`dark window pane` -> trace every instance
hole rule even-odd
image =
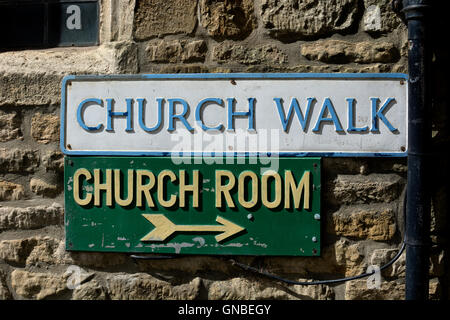
[[[0,0],[0,49],[66,46],[76,46],[93,45],[98,44],[99,17],[98,1],[46,0]]]
[[[45,39],[44,33],[45,31],[45,8],[43,4],[24,4],[18,5],[6,5],[0,4],[0,45],[2,48],[13,47],[30,47],[43,46]]]

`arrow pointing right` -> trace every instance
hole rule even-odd
[[[221,225],[176,225],[165,216],[162,214],[142,214],[146,219],[156,227],[153,230],[141,239],[141,241],[164,241],[171,235],[176,232],[222,232],[215,237],[217,242],[220,242],[244,230],[244,228],[222,217],[217,216],[216,221]]]

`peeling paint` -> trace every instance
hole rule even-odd
[[[254,239],[253,244],[256,246],[261,246],[259,247],[267,248],[267,244],[266,243],[262,243],[255,240]]]
[[[241,243],[229,243],[231,244],[223,245],[223,247],[241,247],[244,245]]]
[[[199,248],[205,245],[205,239],[202,237],[196,237],[192,239],[193,241],[198,242],[197,248]]]
[[[195,245],[192,243],[182,242],[184,243],[175,243],[161,244],[157,244],[147,245],[144,247],[148,247],[153,249],[158,248],[173,248],[175,249],[175,253],[180,253],[181,249],[187,247],[192,247]]]

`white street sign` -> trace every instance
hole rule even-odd
[[[188,74],[174,75],[97,76],[68,76],[64,78],[62,90],[61,125],[61,148],[64,153],[74,155],[160,155],[177,153],[181,155],[260,154],[264,153],[299,156],[311,155],[322,156],[405,156],[407,144],[407,76],[403,74]]]

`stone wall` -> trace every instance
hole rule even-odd
[[[126,254],[67,252],[64,248],[63,156],[59,149],[59,118],[61,78],[68,74],[171,73],[252,72],[407,72],[407,29],[388,0],[262,0],[102,0],[100,15],[100,45],[96,47],[10,51],[0,52],[0,299],[403,299],[405,294],[405,254],[383,273],[380,287],[370,289],[365,279],[329,285],[307,286],[289,285],[262,277],[239,268],[228,257],[194,256],[165,260],[135,261]],[[293,280],[328,279],[357,275],[366,271],[369,265],[383,265],[396,254],[403,237],[403,201],[405,193],[407,167],[405,158],[323,158],[322,215],[322,257],[232,257],[238,261]],[[442,157],[436,160],[440,173],[435,177],[433,188],[432,254],[430,258],[430,298],[437,299],[446,297],[448,292],[446,235],[448,224],[446,219],[448,186],[447,158]],[[436,68],[433,140],[438,150],[449,146],[445,87],[445,74],[439,67],[448,65],[448,51],[437,45],[434,63]],[[78,267],[82,284],[73,288],[71,272]]]

